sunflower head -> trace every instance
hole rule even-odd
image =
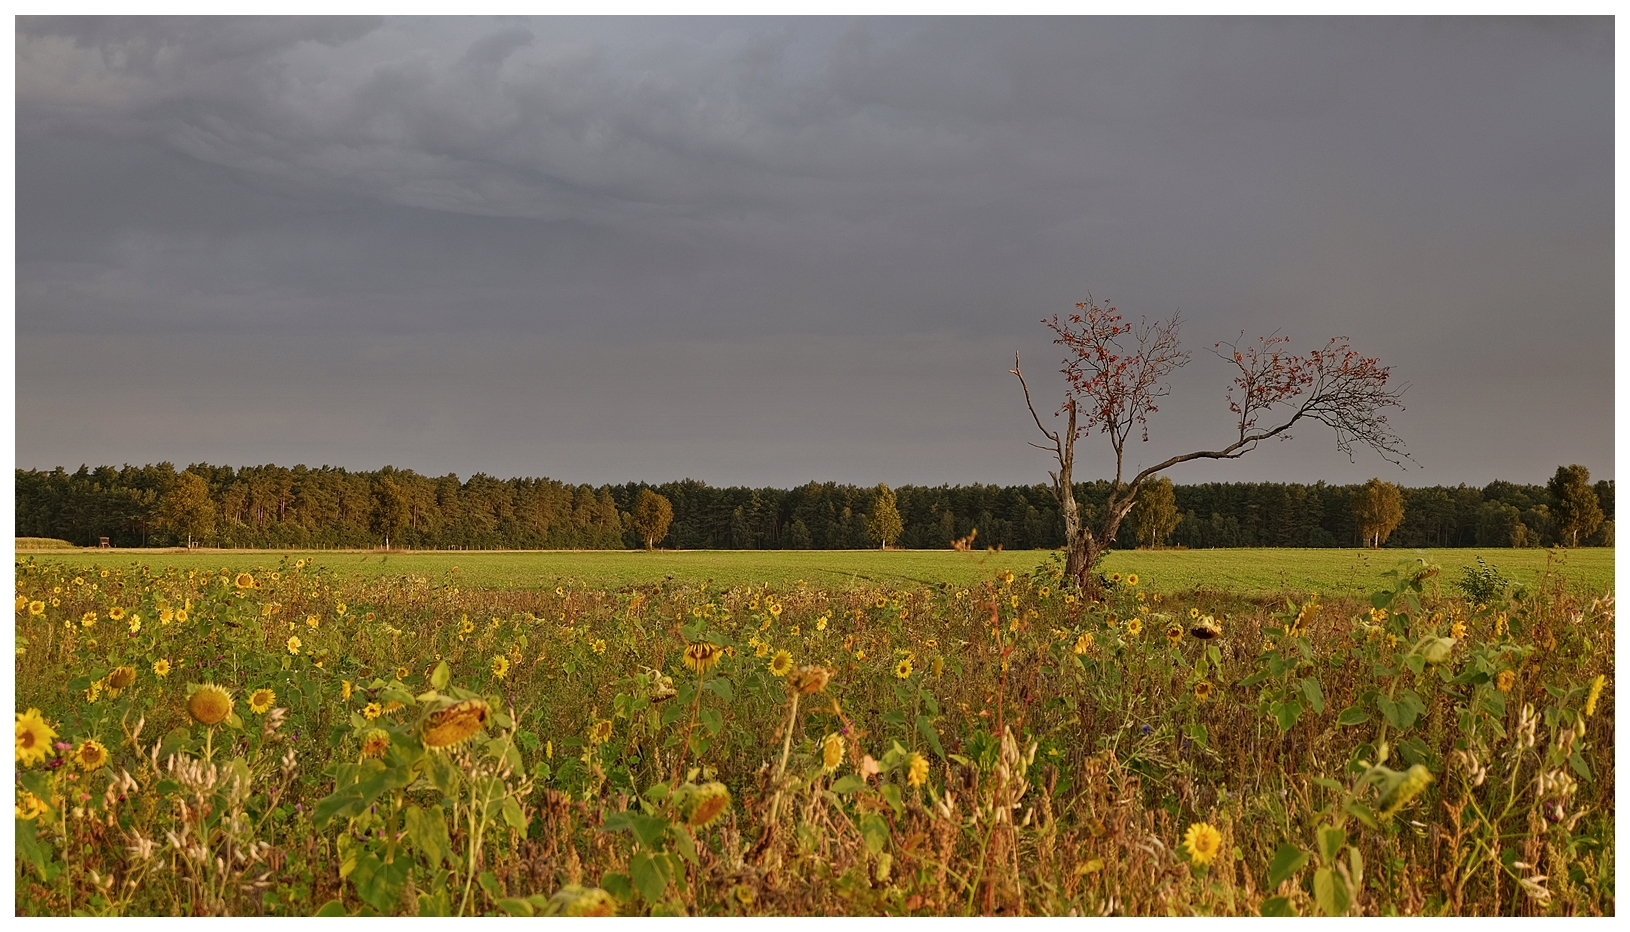
[[[52,747],[52,741],[57,734],[42,717],[39,709],[31,708],[24,712],[16,713],[16,732],[15,759],[17,764],[27,766],[44,761]]]
[[[700,673],[704,672],[719,660],[724,653],[720,646],[707,642],[696,642],[688,645],[683,655],[685,666]]]
[[[122,665],[117,667],[108,674],[108,685],[110,689],[121,690],[129,687],[136,681],[136,671],[133,666]]]
[[[1135,587],[1139,584],[1139,579],[1136,573],[1127,574],[1126,581],[1127,585]]]
[[[108,614],[110,619],[116,621],[124,620],[125,614],[125,610],[121,607],[115,606],[110,608]]]
[[[1194,693],[1197,698],[1203,701],[1210,698],[1213,692],[1213,685],[1208,681],[1202,680],[1194,684]]]
[[[1593,716],[1605,685],[1605,674],[1600,674],[1592,681],[1584,708],[1584,712],[1587,717]]]
[[[82,770],[88,772],[96,770],[104,766],[108,762],[109,756],[107,750],[100,742],[93,739],[87,739],[74,750],[72,758],[74,763]]]
[[[251,711],[257,714],[264,714],[271,709],[276,700],[276,695],[274,690],[262,687],[253,691],[248,700]]]
[[[552,916],[585,917],[615,916],[617,912],[617,901],[606,891],[600,888],[586,888],[572,883],[551,896],[541,914]]]
[[[1190,825],[1184,837],[1183,848],[1188,852],[1191,862],[1200,866],[1208,864],[1220,851],[1223,836],[1217,828],[1206,822],[1198,822]]]
[[[895,664],[894,671],[894,675],[900,679],[905,679],[909,678],[913,670],[912,660],[908,657],[900,660]]]
[[[19,789],[15,804],[15,816],[18,820],[31,821],[48,811],[46,804],[32,793],[26,790]]]
[[[694,827],[702,827],[712,822],[729,806],[731,799],[728,789],[720,782],[709,782],[699,786],[692,783],[683,784],[674,794],[677,811],[685,823]]]
[[[822,742],[822,760],[823,768],[828,772],[835,771],[841,763],[844,751],[844,739],[839,735],[835,733],[828,735]]]
[[[431,714],[425,724],[422,737],[425,745],[434,748],[450,747],[461,743],[483,727],[488,717],[489,705],[482,699],[467,699],[445,707]]]
[[[255,587],[255,581],[253,576],[249,572],[238,573],[235,579],[235,584],[238,589],[250,589]]]
[[[613,733],[613,723],[609,720],[601,719],[591,726],[588,736],[592,744],[598,745],[604,743],[610,739]]]
[[[1141,618],[1135,617],[1127,622],[1126,627],[1126,634],[1134,636],[1141,634],[1143,624]]]
[[[369,721],[377,719],[382,713],[382,708],[379,702],[368,702],[365,706],[361,714]]]
[[[500,654],[493,657],[491,670],[494,677],[501,680],[505,678],[510,668],[510,663],[509,659],[506,655]]]
[[[1515,672],[1509,669],[1499,671],[1496,677],[1496,687],[1501,692],[1509,692],[1513,686],[1515,681]]]
[[[169,674],[171,667],[168,660],[162,658],[155,662],[152,669],[155,675],[161,677],[165,677]]]
[[[382,758],[390,746],[390,734],[383,729],[376,729],[370,731],[364,736],[361,748],[362,758]]]
[[[46,607],[44,602],[40,600],[35,600],[28,603],[27,607],[30,615],[37,616],[43,615]]]
[[[194,720],[206,726],[216,725],[225,720],[232,712],[234,703],[229,691],[211,682],[198,687],[189,695],[187,702],[188,711]]]
[[[831,677],[831,671],[821,666],[815,665],[805,665],[788,675],[787,682],[789,690],[804,695],[812,694],[824,690]]]
[[[1380,816],[1391,816],[1423,791],[1435,779],[1425,765],[1415,764],[1402,774],[1381,766],[1376,769],[1383,774],[1381,795],[1377,803]]]
[[[777,651],[772,658],[768,668],[773,675],[780,677],[786,675],[794,668],[793,659],[789,651],[783,649]]]
[[[1221,629],[1211,614],[1198,618],[1190,627],[1190,635],[1200,640],[1210,640],[1219,637],[1222,633]]]
[[[1184,632],[1182,626],[1175,623],[1167,627],[1166,636],[1169,642],[1174,646],[1181,642]]]

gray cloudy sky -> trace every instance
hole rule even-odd
[[[1223,338],[1278,329],[1306,349],[1342,333],[1411,384],[1395,423],[1422,467],[1403,473],[1365,451],[1351,464],[1322,427],[1233,463],[1178,466],[1173,480],[1362,480],[1378,474],[1409,484],[1543,480],[1563,462],[1613,476],[1614,41],[1612,19],[768,19],[44,20],[16,20],[17,460],[24,467],[153,461],[378,466],[596,482],[690,477],[725,484],[1040,482],[1046,464],[1008,368],[1017,349],[1039,395],[1059,394],[1058,354],[1040,320],[1093,293],[1134,315],[1183,312],[1193,357],[1134,457],[1145,462],[1227,441],[1224,365],[1200,350]],[[1106,446],[1084,440],[1082,478],[1103,474]]]

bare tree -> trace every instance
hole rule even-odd
[[[1390,462],[1403,465],[1402,441],[1390,430],[1384,411],[1399,404],[1402,390],[1388,390],[1389,369],[1351,349],[1344,338],[1333,339],[1324,347],[1299,356],[1286,351],[1287,337],[1271,335],[1248,344],[1243,340],[1213,344],[1212,352],[1237,370],[1226,395],[1234,420],[1234,440],[1217,450],[1201,450],[1172,456],[1125,478],[1125,458],[1134,430],[1143,442],[1148,442],[1147,416],[1158,411],[1157,401],[1170,393],[1169,376],[1191,359],[1178,343],[1181,315],[1133,326],[1113,307],[1102,307],[1088,298],[1063,322],[1056,316],[1044,321],[1067,351],[1062,371],[1069,383],[1058,414],[1068,419],[1064,431],[1049,430],[1037,413],[1016,354],[1012,373],[1019,379],[1035,424],[1052,445],[1031,444],[1054,454],[1059,468],[1048,473],[1065,522],[1066,574],[1093,595],[1098,587],[1092,570],[1109,546],[1147,479],[1190,460],[1239,458],[1270,438],[1290,439],[1289,428],[1305,419],[1322,423],[1335,430],[1337,449],[1351,457],[1355,444],[1370,447]],[[1107,501],[1095,529],[1083,520],[1074,494],[1073,473],[1076,440],[1094,431],[1106,434],[1115,453],[1115,471]]]

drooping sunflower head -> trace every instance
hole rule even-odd
[[[1190,825],[1185,835],[1183,847],[1188,853],[1193,864],[1201,866],[1208,864],[1218,853],[1221,847],[1222,835],[1217,828],[1206,822],[1198,822]]]
[[[687,667],[700,673],[704,672],[718,661],[723,654],[723,650],[720,646],[707,642],[696,642],[688,645],[684,653],[684,662]]]
[[[238,574],[235,579],[235,584],[238,589],[250,589],[255,587],[255,580],[251,573],[243,572]]]
[[[1209,640],[1217,638],[1223,633],[1212,615],[1206,615],[1197,619],[1190,627],[1190,635],[1199,640]]]
[[[129,665],[122,665],[117,667],[108,674],[108,687],[113,690],[122,690],[129,687],[136,681],[136,671],[134,667]]]
[[[15,816],[18,820],[31,821],[48,811],[46,804],[32,793],[26,790],[19,789],[15,804]]]
[[[199,723],[208,726],[216,725],[228,718],[232,711],[234,702],[229,692],[220,686],[210,683],[198,687],[188,696],[187,705],[189,714]]]
[[[376,729],[370,731],[364,736],[361,748],[361,755],[365,758],[382,758],[389,747],[390,743],[390,734],[383,729]]]
[[[1375,768],[1382,773],[1381,793],[1377,805],[1380,816],[1391,816],[1422,792],[1434,779],[1429,770],[1422,764],[1415,764],[1402,774],[1383,767]]]
[[[44,761],[52,747],[52,741],[57,734],[42,717],[39,709],[31,708],[24,712],[16,713],[16,764],[27,766]]]
[[[675,791],[675,803],[678,813],[686,824],[695,827],[701,827],[710,823],[726,810],[731,800],[729,791],[721,782],[709,782],[699,786],[692,783],[686,783]]]
[[[1499,671],[1496,677],[1496,687],[1501,692],[1509,692],[1513,686],[1515,681],[1515,672],[1509,669]]]
[[[611,894],[600,888],[586,888],[572,883],[551,896],[541,914],[551,916],[584,917],[616,916],[617,912],[617,902]]]
[[[351,680],[342,680],[341,688],[342,700],[348,702],[352,695],[354,686]]]
[[[613,735],[613,723],[609,720],[602,719],[594,723],[589,729],[588,736],[591,744],[597,745],[607,742]]]
[[[277,699],[274,689],[262,687],[253,691],[248,700],[251,711],[257,714],[264,714],[271,709]]]
[[[482,699],[466,699],[432,713],[426,721],[422,736],[425,745],[434,748],[450,747],[459,744],[473,735],[482,728],[488,717],[489,705]]]
[[[83,771],[90,772],[101,768],[108,762],[109,756],[105,746],[94,739],[87,739],[76,748],[73,753],[73,762]]]
[[[787,682],[790,690],[799,694],[808,695],[824,690],[831,677],[831,671],[819,665],[805,665],[788,675]]]
[[[1175,646],[1181,642],[1184,632],[1183,627],[1178,624],[1174,623],[1169,625],[1166,631],[1166,636],[1170,644]]]
[[[1195,683],[1194,688],[1194,693],[1197,699],[1203,701],[1209,699],[1213,693],[1213,685],[1208,681],[1203,680]]]

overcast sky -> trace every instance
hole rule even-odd
[[[1364,450],[1351,462],[1317,426],[1235,462],[1180,465],[1173,481],[1390,479],[1412,485],[1544,480],[1565,462],[1613,477],[1614,39],[1611,19],[772,19],[16,20],[16,453],[19,467],[205,461],[543,476],[584,483],[695,478],[714,484],[1045,482],[1045,461],[1010,368],[1015,350],[1049,411],[1061,392],[1060,353],[1039,321],[1093,294],[1133,316],[1182,314],[1192,358],[1132,458],[1145,463],[1227,442],[1226,367],[1202,350],[1222,338],[1278,330],[1306,349],[1343,334],[1410,386],[1394,422],[1420,466],[1403,472]],[[1078,477],[1106,474],[1103,438],[1083,440]]]

